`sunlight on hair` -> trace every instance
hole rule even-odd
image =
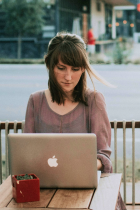
[[[105,85],[112,88],[116,88],[118,86],[113,85],[104,79],[92,66],[91,69],[87,70],[87,72],[90,78],[93,85],[95,91],[95,87],[92,77],[93,77]]]

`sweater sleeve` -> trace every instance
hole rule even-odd
[[[35,126],[34,111],[34,106],[33,99],[32,95],[31,95],[28,102],[26,111],[25,122],[24,133],[35,133]]]
[[[97,159],[100,159],[103,165],[103,171],[104,173],[108,173],[112,172],[112,165],[110,160],[111,150],[110,146],[111,144],[111,128],[110,124],[106,110],[106,106],[104,97],[101,93],[97,92],[95,93],[97,94],[92,94],[91,99],[91,126],[91,132],[96,134],[97,140]]]

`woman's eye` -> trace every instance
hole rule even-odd
[[[64,70],[64,68],[58,67],[56,67],[60,70]]]
[[[79,68],[74,68],[73,70],[75,71],[79,71]]]

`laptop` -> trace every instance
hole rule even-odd
[[[100,178],[101,172],[97,170],[97,148],[96,135],[91,133],[86,134],[82,133],[81,134],[63,133],[47,133],[49,134],[41,133],[10,133],[8,137],[9,170],[11,175],[15,175],[33,173],[40,179],[40,187],[43,188],[97,188],[98,183]]]

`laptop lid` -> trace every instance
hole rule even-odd
[[[8,135],[9,153],[9,158],[10,174],[15,175],[33,173],[39,177],[40,181],[40,188],[45,188],[97,188],[98,183],[97,170],[97,145],[96,138],[95,134],[86,134],[58,133],[52,133],[46,134],[42,133],[38,134],[33,133],[29,133],[23,134],[15,133]]]

